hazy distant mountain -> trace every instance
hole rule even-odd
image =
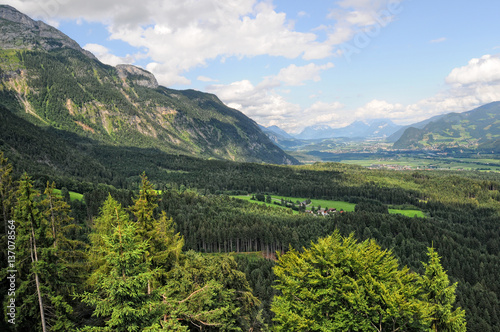
[[[327,125],[312,125],[314,126],[309,126],[305,128],[298,134],[294,135],[295,138],[305,140],[318,139],[331,138],[334,133],[334,129],[331,127]]]
[[[282,139],[293,139],[293,136],[292,136],[282,129],[275,125],[268,127],[264,127],[266,126],[259,125],[260,129],[269,136],[269,134],[273,134],[277,136]]]
[[[401,137],[394,143],[394,147],[400,149],[418,149],[423,148],[432,149],[455,148],[477,148],[492,149],[496,150],[499,146],[500,136],[500,102],[493,102],[467,112],[461,113],[451,113],[435,118],[424,126],[420,128],[413,127],[407,128]]]
[[[401,128],[401,126],[394,124],[390,119],[374,119],[376,120],[356,121],[346,127],[340,128],[333,128],[327,125],[318,125],[307,127],[299,134],[294,137],[300,139],[309,139],[307,140],[316,139],[339,138],[369,138],[380,137],[378,138],[386,137],[391,135]]]
[[[228,160],[282,164],[298,163],[295,159],[289,156],[279,148],[261,131],[256,123],[239,111],[226,106],[214,95],[192,90],[179,91],[159,86],[154,76],[141,68],[129,65],[109,66],[102,63],[65,34],[42,22],[33,20],[10,6],[0,4],[0,104],[17,116],[40,127],[56,129],[73,137],[87,138],[110,145],[144,148],[156,148],[167,153]],[[0,132],[0,145],[3,139]]]

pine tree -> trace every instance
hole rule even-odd
[[[425,273],[422,278],[421,283],[424,294],[423,298],[432,305],[432,314],[431,331],[442,331],[457,332],[466,331],[465,311],[460,308],[453,309],[456,297],[455,294],[457,283],[451,285],[447,275],[440,263],[440,258],[434,248],[428,248],[428,254],[429,259],[428,263],[423,263],[425,269]]]

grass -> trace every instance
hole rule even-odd
[[[69,192],[71,201],[78,200],[80,201],[83,200],[83,194],[78,193],[70,191]],[[61,194],[61,190],[58,189],[54,189],[54,192]]]
[[[369,167],[373,165],[392,165],[401,167],[408,166],[413,169],[423,169],[434,168],[452,170],[457,170],[478,171],[487,170],[496,172],[500,172],[500,161],[495,159],[467,158],[454,158],[450,157],[436,158],[420,158],[403,157],[399,158],[375,159],[344,160],[341,162],[348,164],[353,164],[365,167]]]
[[[311,199],[311,204],[316,207],[321,206],[321,208],[334,208],[338,210],[338,211],[342,210],[348,212],[353,212],[356,204],[340,201],[323,200],[317,199]],[[301,202],[307,200],[307,198],[286,197],[282,196],[273,196],[273,199],[277,199],[279,201],[282,199],[291,201],[295,203],[297,201]]]
[[[240,195],[236,196],[229,196],[238,199],[245,200],[250,202],[256,204],[264,205],[272,207],[285,209],[289,209],[289,208],[278,205],[272,203],[270,204],[268,203],[255,200],[251,200],[252,196],[251,195],[247,195],[241,196],[243,195]],[[296,211],[293,211],[293,214],[297,214],[300,212]]]
[[[334,208],[338,210],[338,211],[342,210],[346,212],[354,212],[356,204],[340,201],[339,201],[312,199],[310,204],[316,207],[321,206],[321,208]],[[419,210],[411,210],[393,209],[389,209],[389,214],[401,214],[410,217],[415,217],[425,218],[425,214]],[[274,204],[269,204],[264,202],[256,201],[251,200],[251,194],[246,196],[230,196],[235,198],[249,201],[253,203],[266,205],[278,208],[287,208]],[[307,200],[306,198],[289,197],[279,196],[272,196],[273,201],[281,201],[281,199],[287,200],[296,203],[297,201],[301,202]],[[300,212],[293,211],[294,214],[298,214]]]
[[[405,210],[393,209],[389,209],[389,213],[392,214],[401,214],[410,217],[414,217],[425,218],[425,214],[422,211],[418,210]]]

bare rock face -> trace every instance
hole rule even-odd
[[[120,65],[115,66],[121,79],[128,79],[137,85],[155,89],[159,86],[155,76],[151,73],[145,70],[138,67],[131,65],[124,64]]]
[[[18,11],[14,8],[8,5],[0,5],[0,21],[3,21],[0,27],[0,48],[7,49],[43,49],[48,51],[59,48],[70,48],[79,51],[92,59],[96,59],[93,54],[83,49],[73,40],[63,33],[53,27],[48,25],[41,21],[35,21],[26,15]]]

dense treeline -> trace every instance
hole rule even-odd
[[[405,173],[401,174],[369,172],[359,168],[334,164],[297,167],[293,168],[252,164],[233,164],[216,161],[206,161],[215,172],[209,181],[202,178],[203,169],[187,157],[172,156],[169,166],[176,171],[168,172],[171,181],[157,187],[160,191],[155,212],[156,217],[164,212],[167,219],[175,221],[175,230],[183,236],[185,250],[211,253],[259,251],[271,258],[275,252],[286,252],[290,246],[299,250],[321,237],[332,234],[337,228],[344,236],[353,232],[359,240],[374,239],[385,248],[391,248],[401,264],[421,273],[427,247],[433,246],[439,253],[452,281],[458,281],[457,304],[466,309],[468,328],[472,330],[497,331],[500,325],[498,296],[500,289],[498,278],[500,248],[500,233],[498,211],[492,203],[498,189],[498,183],[490,180],[471,180],[456,176],[444,176],[439,173]],[[286,178],[275,190],[285,195],[294,181],[299,182],[295,193],[303,197],[316,192],[313,187],[328,178],[328,185],[339,185],[334,189],[322,187],[330,193],[337,192],[339,196],[325,196],[358,203],[358,212],[339,214],[329,217],[315,217],[304,215],[292,215],[290,210],[276,209],[230,198],[223,195],[213,195],[230,189],[245,192],[253,186],[260,188],[267,183],[252,173],[259,174],[273,187],[275,179]],[[116,203],[124,207],[133,206],[137,199],[136,190],[116,189],[110,185],[82,183],[72,179],[62,183],[85,194],[83,201],[71,201],[67,214],[76,228],[68,234],[70,240],[92,245],[88,237],[94,224],[102,217],[101,208],[111,194]],[[247,280],[261,301],[255,316],[256,322],[271,324],[270,302],[276,293],[271,287],[274,277],[271,270],[273,262],[241,255],[236,258],[239,268],[245,272]],[[428,214],[429,218],[424,219],[385,214],[385,210],[390,203],[416,205]],[[442,201],[434,199],[424,201],[417,198],[430,198],[440,182],[445,187],[455,186],[455,194],[465,196],[460,200],[449,202],[444,192]],[[82,315],[86,324],[101,324],[101,320],[90,317],[90,308],[76,305],[75,299],[69,297],[64,300]],[[47,175],[34,181],[34,185],[44,191]],[[129,176],[138,188],[142,181],[141,176]],[[409,188],[417,185],[428,186],[426,193]],[[186,188],[205,182],[209,188],[196,185],[199,194]],[[393,190],[387,184],[392,182],[402,186]],[[476,197],[466,198],[472,190],[478,190]],[[225,172],[228,176],[227,182],[219,182]],[[12,205],[16,202],[1,198],[3,203]],[[6,187],[16,188],[16,184],[12,181]],[[386,182],[382,187],[375,179]],[[72,314],[68,312],[67,317],[71,321]],[[81,275],[89,275],[84,270]]]
[[[171,155],[156,149],[144,149],[106,145],[65,132],[52,129],[46,131],[28,123],[0,105],[0,148],[17,166],[15,172],[18,177],[25,170],[38,179],[41,185],[48,180],[55,181],[58,187],[66,187],[70,190],[82,193],[95,189],[98,183],[112,185],[117,188],[135,190],[141,181],[139,175],[146,169],[150,179],[156,183],[165,184],[172,188],[197,188],[204,194],[218,194],[236,191],[251,193],[270,193],[284,196],[318,198],[349,201],[357,197],[377,200],[385,204],[406,204],[417,205],[421,201],[437,201],[447,203],[470,204],[497,208],[500,200],[500,181],[497,176],[487,173],[455,172],[398,172],[369,170],[359,167],[333,163],[291,167],[246,163],[237,163],[218,160],[204,160],[181,155]]]
[[[17,331],[72,331],[78,329],[84,331],[224,331],[258,330],[265,327],[260,308],[260,301],[254,296],[244,273],[238,270],[235,260],[229,256],[209,256],[191,251],[183,252],[183,236],[175,232],[173,220],[157,210],[157,194],[144,175],[142,179],[141,191],[130,206],[124,207],[109,194],[92,225],[87,227],[88,237],[83,241],[79,240],[83,228],[70,215],[69,205],[54,190],[54,184],[47,184],[43,194],[34,188],[32,179],[25,173],[15,185],[11,176],[12,169],[0,153],[2,226],[1,244],[10,250],[1,252],[2,261],[10,264],[2,268],[1,277],[2,289],[9,289],[8,293],[2,293],[3,315],[2,330]]]

